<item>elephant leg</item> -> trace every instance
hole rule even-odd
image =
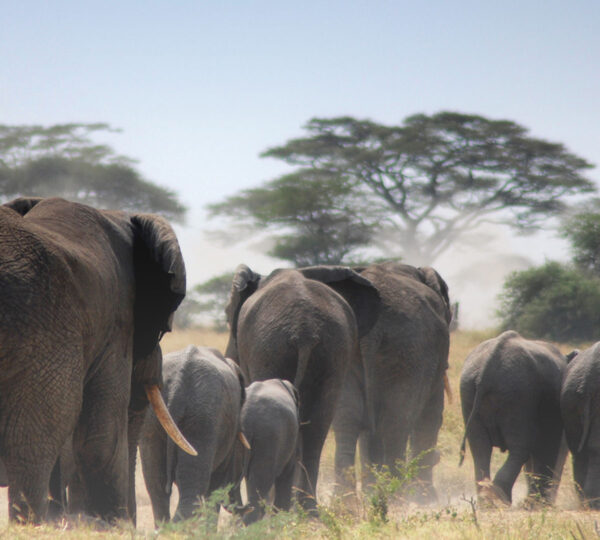
[[[587,506],[594,510],[600,510],[600,450],[594,449],[590,449],[588,452],[587,472],[583,486],[583,490]]]
[[[53,467],[50,479],[50,499],[48,505],[48,519],[54,521],[59,519],[66,512],[66,491],[62,476],[61,469],[60,458]]]
[[[311,412],[306,415],[301,414],[301,418],[307,419],[300,429],[302,449],[302,462],[298,485],[298,498],[301,505],[311,512],[316,511],[316,494],[320,460],[321,454],[334,413],[334,401],[329,393],[325,397],[320,397],[311,404]]]
[[[135,481],[136,477],[136,469],[138,446],[141,433],[148,408],[148,405],[136,410],[132,409],[130,400],[130,406],[128,412],[128,461],[129,471],[128,514],[135,527],[137,520],[136,496],[136,485]]]
[[[437,496],[433,484],[433,468],[439,461],[439,453],[436,449],[438,434],[442,424],[444,395],[443,378],[436,385],[429,400],[426,404],[411,433],[411,458],[417,460],[417,499],[422,502],[430,502],[436,500]]]
[[[496,486],[500,489],[509,503],[512,502],[512,488],[523,466],[530,457],[529,452],[526,448],[520,447],[509,448],[508,457],[495,476],[493,483]]]
[[[474,473],[477,493],[481,492],[482,482],[491,479],[490,467],[492,452],[492,445],[484,425],[479,418],[474,418],[470,425],[467,437],[474,465]]]
[[[296,460],[294,457],[286,466],[280,475],[275,481],[275,493],[274,506],[278,509],[289,511],[291,504],[291,499],[292,487],[296,470]]]
[[[125,354],[120,355],[112,353],[101,361],[98,370],[85,387],[82,411],[74,433],[73,442],[78,472],[82,480],[86,496],[86,512],[109,522],[119,519],[128,519],[129,467],[128,460],[129,452],[127,442],[129,392],[131,376],[130,367],[124,360]]]
[[[172,483],[168,485],[167,476],[167,438],[155,418],[149,417],[147,430],[140,448],[143,475],[146,487],[149,494],[152,506],[155,525],[158,527],[161,522],[168,522],[170,518],[170,498]]]
[[[362,394],[359,383],[349,372],[346,377],[341,395],[337,405],[332,425],[335,437],[335,491],[340,495],[344,495],[349,491],[353,492],[356,488],[355,461],[357,443],[361,432],[364,428],[364,406]]]
[[[584,492],[584,488],[586,480],[588,467],[588,455],[587,450],[584,449],[584,451],[579,453],[574,453],[572,458],[573,464],[573,474],[575,486],[575,489],[579,498],[582,503],[585,501]]]
[[[247,525],[256,521],[263,517],[264,513],[264,507],[268,502],[269,493],[275,482],[275,478],[273,472],[273,464],[270,460],[256,460],[257,456],[253,456],[250,461],[248,474],[246,478],[248,498],[248,505],[252,508],[250,512],[246,513],[243,518],[244,523]]]
[[[560,439],[559,442],[552,441],[548,441],[545,448],[541,447],[533,454],[530,461],[526,465],[528,488],[528,496],[535,499],[539,498],[544,502],[550,504],[556,491],[555,480],[557,463],[559,455],[560,445]],[[561,475],[558,475],[559,480]],[[562,462],[560,466],[562,469]]]
[[[372,485],[375,480],[373,473],[373,463],[383,463],[383,449],[380,441],[375,435],[369,431],[362,431],[359,437],[360,463],[361,465],[361,477],[362,490],[366,489],[367,486]]]
[[[351,492],[355,491],[356,487],[355,465],[356,449],[360,433],[360,426],[356,425],[351,429],[347,428],[343,430],[339,428],[334,430],[336,448],[334,461],[335,471],[335,490],[337,494],[343,495],[350,491]]]
[[[177,456],[177,464],[175,474],[175,479],[179,492],[179,502],[173,520],[175,522],[190,518],[200,507],[203,498],[208,494],[211,480],[216,443],[207,439],[203,442],[199,439],[188,437],[190,442],[198,452],[198,456],[192,456],[176,448]]]
[[[56,371],[63,368],[61,358],[52,357],[50,363],[28,373],[27,384],[3,392],[0,419],[0,458],[5,466],[9,487],[9,517],[13,521],[38,523],[46,517],[51,474],[60,454],[61,449],[74,427],[81,404],[81,378],[77,370]],[[71,352],[65,351],[66,355],[70,356]]]

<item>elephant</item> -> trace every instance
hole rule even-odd
[[[348,372],[333,423],[336,445],[335,460],[336,492],[342,496],[351,495],[355,492],[356,479],[352,468],[355,464],[357,443],[360,448],[363,477],[363,489],[372,483],[371,468],[385,466],[393,476],[400,474],[397,461],[405,461],[409,438],[412,456],[420,461],[415,496],[419,501],[436,499],[431,470],[439,458],[435,448],[442,419],[444,401],[445,373],[448,366],[450,307],[447,285],[438,273],[430,267],[419,268],[393,261],[353,268],[375,286],[379,293],[369,308],[378,314],[377,322],[359,342],[365,371],[356,370]]]
[[[163,370],[164,384],[162,390],[163,396],[171,415],[179,426],[183,434],[196,448],[198,456],[191,456],[176,448],[164,432],[152,411],[148,410],[140,441],[140,451],[144,480],[150,496],[156,525],[170,520],[170,499],[173,482],[178,486],[179,499],[173,522],[191,518],[201,499],[216,489],[240,482],[243,471],[235,467],[236,444],[241,433],[240,415],[245,396],[245,386],[242,374],[238,366],[214,348],[190,346],[183,350],[165,355]]]
[[[19,198],[0,207],[0,457],[5,467],[9,489],[9,515],[11,520],[40,522],[46,516],[50,478],[64,443],[72,436],[74,461],[83,485],[86,512],[109,521],[129,517],[135,521],[135,494],[134,477],[137,440],[149,398],[156,407],[165,407],[160,398],[162,355],[159,342],[163,334],[170,330],[173,313],[185,295],[185,268],[177,239],[168,222],[159,216],[103,210],[58,198]]]
[[[567,367],[562,386],[560,398],[561,413],[564,422],[567,444],[572,454],[574,479],[578,494],[585,506],[596,510],[600,509],[600,396],[600,342],[598,342],[576,355]]]
[[[551,504],[554,499],[567,453],[560,410],[561,381],[569,360],[552,344],[523,338],[516,331],[508,331],[481,343],[466,358],[460,380],[460,393],[465,432],[461,448],[461,465],[465,454],[465,445],[467,439],[473,458],[478,496],[482,502],[511,504],[513,485],[523,466],[528,474],[528,501]],[[490,461],[493,447],[498,447],[503,452],[508,451],[507,459],[490,483]]]
[[[275,487],[274,507],[288,511],[291,504],[291,492],[297,463],[299,459],[299,406],[297,390],[288,380],[270,379],[253,382],[246,390],[246,400],[241,413],[242,430],[248,441],[251,448],[244,474],[248,495],[249,510],[243,514],[243,521],[247,525],[261,518],[265,514],[261,503],[267,500],[271,488]]]
[[[300,431],[303,473],[298,482],[298,498],[303,507],[312,512],[316,507],[316,490],[321,452],[332,420],[346,370],[363,371],[358,340],[375,322],[376,315],[369,307],[378,293],[369,280],[347,267],[331,266],[319,266],[296,269],[277,269],[267,276],[261,276],[242,263],[236,270],[226,311],[230,332],[226,355],[238,362],[248,382],[277,378],[288,380],[298,389],[300,400]]]

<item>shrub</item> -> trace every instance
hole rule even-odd
[[[600,278],[589,275],[575,268],[554,262],[549,262],[542,266],[523,271],[512,273],[505,282],[500,298],[501,306],[498,312],[502,322],[502,329],[514,329],[527,337],[547,339],[558,341],[576,341],[597,340],[600,335]]]

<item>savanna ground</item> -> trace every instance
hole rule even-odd
[[[600,513],[580,510],[573,488],[570,457],[566,464],[558,494],[556,507],[527,511],[519,507],[526,493],[525,479],[520,475],[513,493],[514,503],[511,509],[481,510],[475,504],[472,461],[469,451],[462,467],[458,468],[459,448],[463,433],[458,390],[460,374],[464,359],[477,344],[493,335],[489,332],[457,332],[452,335],[451,342],[449,377],[454,396],[453,403],[446,403],[443,426],[440,432],[438,447],[441,452],[441,460],[434,470],[434,479],[439,498],[436,505],[418,507],[411,503],[390,503],[387,521],[374,517],[370,500],[362,501],[350,511],[332,494],[334,444],[331,437],[327,441],[322,458],[319,485],[320,519],[312,519],[297,511],[272,515],[248,528],[241,527],[224,512],[220,512],[218,530],[208,524],[215,514],[210,509],[205,516],[177,525],[168,525],[159,531],[154,531],[150,501],[138,466],[137,486],[138,526],[136,531],[128,524],[107,532],[97,532],[86,526],[38,527],[9,525],[7,519],[6,489],[0,490],[0,536],[14,538],[44,537],[95,538],[245,538],[265,539],[272,538],[452,538],[462,539],[479,538],[500,539],[533,538],[556,538],[583,539],[600,537]],[[200,330],[167,333],[162,343],[165,352],[181,349],[191,343],[216,347],[223,351],[228,336]],[[506,456],[494,451],[494,471]],[[565,344],[559,347],[565,352],[572,350],[573,346]],[[174,493],[172,507],[177,502]]]

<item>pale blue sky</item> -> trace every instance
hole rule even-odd
[[[600,1],[375,1],[221,1],[217,2],[165,1],[0,1],[2,24],[0,35],[0,121],[7,124],[58,123],[73,121],[105,121],[124,130],[108,140],[118,151],[140,160],[140,168],[149,179],[176,190],[191,210],[188,229],[180,232],[192,283],[235,265],[241,252],[211,251],[209,264],[200,252],[213,249],[200,239],[204,222],[202,207],[238,190],[273,178],[284,169],[281,163],[257,157],[262,150],[302,134],[301,126],[312,116],[350,115],[392,124],[416,112],[432,113],[444,109],[514,120],[528,127],[535,136],[565,143],[572,151],[600,165]],[[589,174],[600,181],[598,168]]]

